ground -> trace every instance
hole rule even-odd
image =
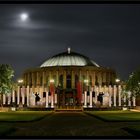
[[[27,123],[25,118],[23,123],[20,119],[20,122],[15,122],[11,121],[7,122],[1,122],[0,125],[0,130],[1,135],[10,136],[111,136],[115,137],[120,136],[133,136],[138,134],[132,133],[131,134],[130,128],[135,129],[140,132],[137,126],[139,126],[140,125],[140,121],[135,122],[129,121],[128,122],[122,121],[118,122],[112,121],[109,122],[101,119],[95,116],[82,112],[43,112],[45,113],[39,112],[33,112],[29,113],[25,112],[28,116]],[[102,115],[107,114],[106,112],[102,112]],[[101,112],[97,112],[94,114],[101,114]],[[140,117],[140,113],[136,113],[138,114],[133,116],[135,116],[139,115]],[[29,116],[33,116],[34,114],[34,119]],[[129,113],[128,111],[127,114],[129,117]],[[133,114],[133,112],[131,113],[130,111],[130,114]],[[122,114],[120,115],[126,115],[124,114],[126,113]],[[91,112],[92,114],[95,112]],[[121,113],[123,112],[119,112],[117,113]],[[19,112],[14,112],[17,113]],[[110,116],[109,112],[108,113]]]

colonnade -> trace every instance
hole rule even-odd
[[[130,91],[128,97],[125,96],[127,95],[122,95],[122,88],[119,84],[119,86],[114,85],[113,87],[111,86],[108,87],[104,86],[105,87],[98,86],[100,87],[96,86],[95,86],[94,90],[92,89],[89,93],[89,99],[87,93],[89,91],[85,91],[84,94],[83,98],[84,106],[82,107],[88,108],[92,108],[93,106],[93,102],[96,105],[98,101],[97,98],[100,95],[98,94],[103,94],[102,96],[102,100],[103,100],[101,105],[103,106],[110,107],[114,106],[114,107],[118,106],[122,107],[120,106],[136,106],[136,97],[132,96],[131,97],[131,93]],[[95,93],[95,95],[93,98],[93,93]]]
[[[112,88],[112,86],[96,86],[90,89],[90,91],[83,91],[82,95],[81,104],[84,108],[90,108],[97,107],[98,105],[106,107],[127,106],[136,106],[136,99],[133,95],[131,98],[131,91],[127,97],[123,95],[122,94],[122,89],[121,85],[116,86],[115,84]],[[18,105],[20,104],[25,105],[28,107],[34,107],[39,106],[49,108],[55,108],[55,105],[56,107],[58,101],[56,93],[50,93],[47,88],[40,87],[34,88],[30,88],[28,85],[25,89],[24,85],[23,87],[18,86],[17,90],[15,91],[13,90],[11,94],[3,95],[3,104],[6,105],[12,105],[10,104],[15,103]],[[37,101],[36,103],[36,97],[35,93],[36,94],[40,97],[40,101]],[[102,102],[98,100],[98,99],[101,94],[102,94]],[[45,93],[45,97],[44,95]]]

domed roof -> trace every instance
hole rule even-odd
[[[99,65],[94,62],[95,61],[89,59],[89,58],[85,56],[75,52],[71,52],[70,49],[69,47],[67,52],[65,52],[55,55],[44,62],[40,67],[44,67],[59,66],[92,66],[99,67]]]

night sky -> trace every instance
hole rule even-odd
[[[36,4],[14,4],[10,5],[6,4],[0,4],[0,14],[1,12],[0,21],[0,63],[5,63],[11,65],[15,71],[15,79],[18,79],[25,69],[30,68],[37,67],[41,65],[46,59],[58,53],[65,52],[70,45],[71,50],[82,54],[87,56],[92,59],[98,64],[102,66],[114,68],[122,80],[126,80],[129,74],[140,66],[140,5],[136,5],[104,4]],[[21,13],[27,13],[29,17],[26,21],[22,21],[20,17]]]

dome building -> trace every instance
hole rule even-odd
[[[43,99],[46,100],[46,96],[48,96],[48,97],[53,94],[53,97],[54,105],[58,107],[63,106],[65,107],[70,105],[72,106],[81,105],[83,102],[84,91],[91,91],[89,90],[93,88],[96,86],[102,86],[106,85],[107,86],[115,84],[116,74],[116,72],[112,69],[103,67],[97,64],[97,63],[86,56],[83,55],[72,51],[68,48],[69,49],[65,52],[55,55],[48,59],[39,67],[31,69],[27,69],[23,74],[23,78],[24,84],[25,87],[29,86],[32,90],[33,93],[38,93],[38,94],[42,100],[43,103]],[[49,100],[48,98],[47,104],[47,107],[49,104]],[[47,92],[48,90],[48,95],[47,94],[46,90]],[[87,96],[89,93],[87,92]],[[42,91],[37,91],[40,90]]]

